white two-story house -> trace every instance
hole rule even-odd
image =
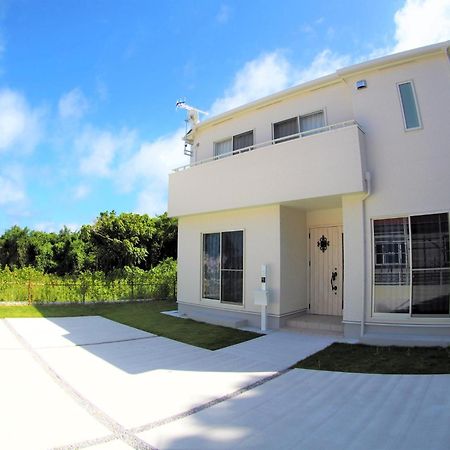
[[[450,82],[449,41],[361,63],[250,103],[196,124],[185,138],[193,150],[190,164],[171,173],[169,179],[169,215],[179,218],[178,270],[178,307],[180,312],[194,318],[223,318],[258,326],[261,308],[254,301],[254,291],[260,288],[261,265],[267,265],[268,327],[284,327],[292,318],[310,315],[333,317],[342,324],[345,336],[397,334],[436,336],[450,336],[450,261],[449,252],[450,170]]]

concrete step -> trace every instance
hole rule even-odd
[[[217,315],[198,312],[193,313],[189,313],[188,315],[185,315],[187,318],[198,321],[227,327],[236,328],[242,328],[248,326],[248,321],[245,319],[237,319],[226,317],[221,317],[218,313]]]
[[[292,318],[287,321],[287,327],[305,330],[328,331],[328,332],[343,333],[342,317],[336,316],[332,316],[310,315],[306,314]]]

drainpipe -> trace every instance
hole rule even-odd
[[[363,293],[362,291],[363,296],[362,313],[361,322],[360,337],[363,338],[365,331],[366,300],[365,295],[366,291],[367,277],[366,236],[366,208],[365,201],[371,194],[371,175],[369,171],[365,171],[366,193],[362,199],[362,210],[363,232]]]

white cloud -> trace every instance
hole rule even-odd
[[[371,59],[386,55],[445,41],[450,39],[450,0],[406,0],[404,4],[400,9],[396,11],[394,18],[395,28],[394,42],[386,47],[373,50],[367,57]]]
[[[246,63],[241,70],[239,70],[235,76],[231,87],[227,89],[222,97],[217,99],[213,104],[211,108],[211,114],[218,114],[262,97],[286,88],[292,81],[290,74],[293,69],[290,62],[284,57],[280,51],[276,51],[266,54],[264,54],[257,58]]]
[[[58,104],[58,108],[59,116],[63,119],[79,119],[84,116],[89,109],[89,103],[86,97],[83,93],[80,88],[75,88],[61,96]]]
[[[80,162],[80,171],[84,174],[105,177],[111,175],[113,162],[123,155],[129,152],[135,141],[135,132],[124,129],[118,133],[114,134],[108,131],[98,129],[91,127],[86,127],[79,137],[76,139],[75,146],[77,150],[81,155]]]
[[[301,83],[315,79],[334,72],[339,68],[341,68],[351,64],[351,57],[348,55],[341,55],[334,53],[329,49],[325,49],[316,55],[310,64],[305,68],[296,73],[296,83]]]
[[[422,46],[448,40],[450,39],[450,0],[406,0],[404,6],[396,12],[395,17],[396,30],[395,34],[396,44],[394,50],[397,52]]]
[[[221,24],[225,24],[229,21],[231,13],[231,10],[229,6],[223,3],[220,7],[218,14],[216,16],[216,21]]]
[[[0,174],[0,206],[12,206],[14,207],[22,205],[26,202],[27,198],[26,192],[23,180],[23,172],[21,168],[17,166],[12,166],[8,167],[5,167]]]
[[[83,199],[87,197],[91,191],[90,187],[84,184],[79,184],[81,185],[76,186],[73,191],[73,197],[75,200],[79,200]]]
[[[167,208],[167,197],[168,175],[173,168],[188,163],[187,157],[183,153],[183,146],[182,137],[184,134],[184,129],[179,129],[170,135],[162,137],[152,142],[142,144],[138,152],[117,168],[116,179],[120,187],[123,191],[127,192],[137,187],[140,191],[138,198],[137,211],[142,213],[157,214],[164,212]]]
[[[24,96],[18,92],[8,89],[2,89],[0,92],[0,152],[9,150],[13,148],[19,151],[30,151],[36,146],[42,135],[42,123],[43,111],[29,106]]]
[[[63,224],[49,221],[47,222],[40,222],[33,225],[32,228],[33,230],[46,232],[51,233],[56,233],[63,229],[65,227],[66,227],[73,232],[78,230],[82,227],[78,224],[71,223],[67,224]]]
[[[334,53],[329,49],[325,49],[316,55],[310,64],[303,68],[297,66],[286,58],[281,51],[275,51],[268,54],[264,54],[257,58],[248,62],[237,72],[231,85],[225,92],[223,96],[215,100],[211,108],[211,113],[215,115],[279,91],[293,85],[308,81],[333,72],[337,69],[351,63],[351,57],[347,55],[341,55]]]
[[[158,189],[156,191],[154,187],[150,187],[142,190],[138,195],[137,204],[135,210],[136,213],[143,214],[149,214],[150,216],[154,216],[162,214],[167,211],[167,190]]]

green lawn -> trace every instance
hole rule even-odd
[[[356,344],[334,343],[323,350],[297,363],[294,367],[309,369],[345,372],[362,373],[395,374],[450,374],[450,347],[445,348],[439,347],[400,347],[392,346],[384,347]]]
[[[212,350],[218,349],[249,340],[261,335],[226,327],[217,326],[186,319],[175,318],[159,313],[162,311],[175,310],[177,307],[175,302],[167,301],[150,301],[152,302],[132,303],[90,304],[12,306],[0,305],[0,318],[35,317],[58,317],[98,315],[136,328],[192,345]]]

